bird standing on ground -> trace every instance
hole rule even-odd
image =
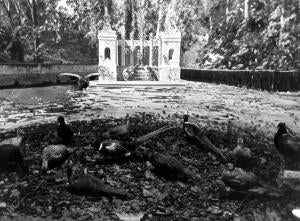
[[[9,164],[13,163],[19,165],[24,172],[28,172],[28,167],[24,165],[23,161],[23,157],[21,153],[21,149],[20,146],[16,146],[12,144],[4,144],[0,145],[0,167],[5,167]]]
[[[23,130],[19,128],[18,130],[17,128],[17,136],[15,137],[9,138],[1,141],[0,144],[0,145],[9,144],[20,147],[22,144],[23,143],[25,134]]]
[[[290,136],[289,135],[287,131],[286,124],[284,123],[279,123],[277,127],[279,129],[278,130],[274,137],[274,143],[276,148],[280,154],[287,158],[296,163],[299,163],[300,161],[300,139],[298,138],[294,138]]]
[[[211,142],[208,138],[204,133],[204,129],[200,129],[197,125],[189,122],[189,115],[184,115],[183,129],[188,138],[196,140],[199,143],[201,147],[211,152],[220,158],[225,162],[229,161],[226,158],[218,148],[214,145]]]
[[[104,133],[102,134],[106,137],[110,137],[123,136],[127,134],[133,129],[133,125],[131,123],[131,117],[130,119],[129,114],[126,114],[125,121],[126,119],[126,123],[122,125],[119,125],[111,129]]]
[[[61,76],[66,76],[73,77],[77,78],[77,89],[80,90],[86,89],[89,85],[89,80],[91,77],[95,77],[100,75],[99,73],[95,73],[89,74],[84,77],[78,74],[68,73],[61,73],[63,74],[59,74],[58,77]]]
[[[238,143],[237,145],[232,152],[232,155],[234,159],[236,165],[243,167],[248,165],[247,164],[251,162],[252,156],[250,148],[244,147],[243,140],[242,138],[238,138]]]
[[[147,153],[148,160],[155,168],[155,169],[159,174],[172,178],[180,178],[193,179],[197,178],[196,175],[189,170],[183,165],[181,161],[180,161],[174,157],[169,155],[166,155],[156,152],[152,153]]]
[[[73,169],[70,163],[67,167],[67,174],[69,185],[70,190],[75,193],[81,195],[102,196],[116,196],[122,198],[127,198],[131,196],[125,191],[125,190],[113,187],[104,183],[104,182],[97,178],[91,175],[87,174],[73,174]]]
[[[149,133],[139,138],[135,139],[131,142],[124,142],[116,140],[105,140],[102,142],[96,141],[93,145],[99,152],[100,153],[107,156],[115,156],[113,157],[119,156],[121,157],[130,155],[130,151],[134,151],[138,145],[164,132],[177,128],[178,127],[166,126],[159,129]]]
[[[71,155],[72,151],[68,149],[67,148],[65,145],[59,144],[61,145],[51,145],[47,146],[43,149],[42,158],[42,169],[45,171],[60,167],[61,166],[65,163],[69,156]]]
[[[57,134],[62,140],[62,144],[67,145],[68,145],[72,144],[73,140],[74,134],[70,127],[65,123],[64,117],[60,116],[59,116],[57,120],[58,122]]]

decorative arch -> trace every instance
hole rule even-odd
[[[106,47],[104,50],[104,55],[105,59],[108,59],[106,58],[111,59],[110,52],[110,48]]]

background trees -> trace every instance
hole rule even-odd
[[[201,0],[197,1],[189,0],[126,0],[122,1],[110,0],[45,0],[41,1],[33,0],[0,0],[0,62],[20,61],[31,62],[82,62],[97,61],[97,31],[101,29],[104,23],[105,4],[111,17],[111,25],[117,32],[120,38],[138,38],[143,33],[147,39],[151,32],[155,37],[164,28],[171,14],[176,15],[172,17],[182,34],[182,66],[229,69],[273,69],[288,70],[297,67],[300,48],[299,37],[299,0],[283,0],[279,1],[271,0]]]

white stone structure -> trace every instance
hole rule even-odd
[[[181,40],[181,33],[176,27],[173,22],[169,24],[166,32],[161,32],[159,37],[154,39],[150,36],[150,40],[146,40],[142,37],[138,40],[131,39],[129,40],[122,39],[117,41],[117,35],[111,28],[109,24],[110,19],[106,9],[104,28],[98,33],[99,51],[99,71],[101,74],[100,80],[124,80],[122,74],[124,69],[139,64],[139,53],[142,52],[143,54],[142,66],[148,66],[157,72],[160,81],[172,81],[180,79],[180,62]],[[168,20],[174,21],[172,18]]]

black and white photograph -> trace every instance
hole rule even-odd
[[[300,221],[300,0],[0,0],[0,221],[87,221],[91,220],[122,221]]]

